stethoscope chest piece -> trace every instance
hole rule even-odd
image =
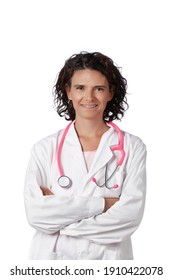
[[[72,183],[71,179],[67,176],[64,175],[60,177],[59,176],[58,183],[62,188],[69,188],[72,184]]]

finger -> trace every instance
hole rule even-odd
[[[52,190],[51,192],[50,189],[46,187],[40,186],[41,192],[42,190],[43,195],[53,195],[53,194]]]

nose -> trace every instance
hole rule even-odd
[[[86,101],[92,101],[94,98],[94,93],[92,89],[87,89],[85,92],[85,97]]]

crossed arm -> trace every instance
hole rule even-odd
[[[74,195],[65,197],[60,195],[54,195],[50,187],[50,183],[47,174],[49,174],[48,166],[46,166],[36,157],[34,153],[31,157],[28,167],[26,175],[25,185],[24,192],[24,197],[26,213],[29,224],[36,229],[40,231],[44,232],[48,234],[53,234],[72,224],[78,223],[78,222],[101,214],[111,207],[118,199],[115,198],[105,199],[102,197],[89,197]]]
[[[127,175],[123,185],[123,191],[120,198],[84,197],[75,196],[67,197],[61,197],[54,195],[50,188],[46,175],[48,170],[41,162],[34,158],[32,158],[26,181],[25,192],[25,203],[28,220],[31,226],[48,234],[53,234],[59,231],[63,235],[67,235],[84,238],[100,244],[107,244],[121,241],[127,238],[136,230],[139,225],[143,215],[145,200],[145,186],[146,182],[145,165],[146,151],[144,146],[139,143],[140,145],[137,146]],[[39,165],[39,175],[38,172],[38,163]]]
[[[104,198],[104,208],[103,212],[105,212],[118,201],[119,201],[119,198],[115,197],[110,197],[108,198]],[[48,188],[43,186],[40,186],[40,188],[42,192],[43,196],[52,195],[54,195],[52,191]]]

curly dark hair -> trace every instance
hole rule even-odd
[[[124,116],[124,112],[128,109],[128,105],[126,96],[127,92],[127,81],[121,74],[118,67],[116,67],[112,59],[98,52],[88,53],[90,52],[81,52],[78,54],[74,54],[66,61],[64,66],[59,73],[57,81],[53,88],[53,92],[55,109],[59,115],[67,120],[75,120],[75,111],[72,103],[68,98],[66,92],[66,87],[71,85],[71,79],[75,71],[85,69],[89,69],[98,71],[102,73],[106,77],[109,84],[110,90],[113,94],[112,100],[108,102],[103,115],[103,120],[107,122],[111,121],[115,119],[120,120]]]

